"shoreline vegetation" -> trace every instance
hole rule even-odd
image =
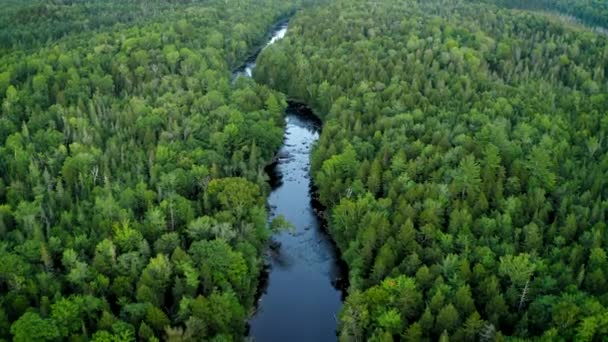
[[[606,36],[574,29],[534,12],[516,11],[469,1],[446,2],[439,1],[395,3],[390,1],[365,2],[344,0],[331,2],[300,13],[290,22],[290,31],[281,42],[263,51],[253,75],[256,80],[310,104],[319,113],[323,113],[324,128],[312,158],[313,175],[321,203],[328,208],[329,228],[349,268],[349,290],[339,321],[340,340],[408,341],[431,340],[505,340],[509,338],[590,341],[607,337],[606,256],[606,183],[606,127],[608,46]]]
[[[2,103],[0,122],[0,235],[0,285],[3,289],[0,308],[0,339],[19,341],[91,340],[96,341],[169,340],[242,340],[254,297],[270,231],[267,222],[265,204],[269,188],[264,168],[282,143],[284,96],[246,79],[230,84],[230,66],[247,57],[277,20],[294,11],[295,5],[281,1],[267,0],[239,2],[238,6],[224,1],[178,2],[167,12],[160,1],[147,4],[160,15],[129,24],[115,22],[99,32],[73,31],[71,19],[66,19],[67,35],[54,42],[32,40],[20,47],[14,46],[0,57],[0,99]],[[116,12],[135,3],[106,1],[94,12],[81,11],[88,2],[75,1],[61,14],[86,19],[90,16]],[[54,23],[61,18],[33,13],[27,19]]]

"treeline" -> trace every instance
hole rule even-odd
[[[200,0],[142,0],[120,1],[86,0],[47,0],[43,1],[4,1],[2,5],[2,12],[0,16],[0,51],[15,48],[37,47],[77,32],[84,32],[89,33],[96,30],[109,29],[115,25],[120,24],[126,25],[141,24],[166,13],[186,10],[188,6],[206,4],[212,1]]]
[[[496,340],[536,338],[547,341],[598,341],[608,338],[608,231],[606,225],[608,156],[606,146],[608,127],[608,91],[607,87],[608,43],[606,37],[561,26],[543,16],[461,1],[370,1],[342,0],[297,14],[285,39],[261,53],[255,78],[313,106],[324,121],[324,129],[312,157],[312,166],[320,200],[328,207],[330,231],[349,267],[350,283],[349,295],[340,316],[340,339],[344,341]]]
[[[267,29],[293,8],[289,2],[275,0],[211,1],[204,5],[194,4],[180,11],[170,11],[139,25],[118,25],[98,34],[71,29],[69,37],[35,50],[14,48],[0,57],[0,244],[0,339],[19,341],[72,341],[241,340],[244,334],[246,320],[252,309],[264,249],[271,231],[267,224],[265,200],[268,189],[264,168],[282,142],[284,96],[243,77],[232,85],[230,70],[264,40]],[[122,1],[73,2],[69,6],[77,13],[91,6],[126,7]]]
[[[608,2],[601,0],[481,0],[481,2],[490,3],[510,8],[516,8],[528,10],[539,10],[555,12],[573,17],[589,26],[608,29]]]

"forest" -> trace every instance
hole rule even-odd
[[[608,2],[601,0],[482,0],[480,1],[505,7],[539,11],[547,11],[557,14],[570,16],[587,25],[593,27],[608,29]],[[469,0],[474,2],[476,0]]]
[[[601,341],[608,337],[607,183],[608,159],[605,140],[608,129],[608,101],[607,90],[608,39],[593,32],[566,27],[546,16],[467,1],[376,1],[336,0],[297,15],[291,22],[287,38],[261,53],[255,75],[256,79],[314,107],[325,124],[311,161],[319,199],[326,206],[330,232],[349,267],[350,289],[340,317],[339,338],[343,341],[441,340],[462,341],[484,340]]]
[[[240,340],[245,333],[245,322],[252,309],[264,252],[271,230],[266,221],[265,200],[268,188],[264,169],[282,142],[284,95],[242,78],[232,85],[230,71],[264,41],[268,27],[293,10],[293,4],[276,0],[255,0],[234,4],[224,1],[188,2],[188,6],[166,2],[80,1],[34,3],[3,12],[2,21],[16,24],[3,26],[3,47],[12,46],[0,55],[0,142],[0,339],[18,341],[77,341]],[[125,17],[131,7],[144,9],[148,12],[128,14],[140,17],[132,23]]]
[[[143,25],[154,20],[160,20],[165,14],[187,10],[192,2],[183,0],[151,0],[141,1],[137,0],[119,1],[85,0],[52,0],[48,1],[40,0],[3,0],[0,16],[0,49],[8,50],[15,48],[32,48],[39,47],[66,36],[74,36],[80,33],[89,34],[95,31],[111,30],[114,26],[121,25],[125,26]]]
[[[600,341],[608,339],[608,36],[592,29],[608,26],[608,2],[600,0],[317,0],[1,0],[0,30],[0,341],[246,341],[247,322],[255,311],[261,273],[272,234],[290,226],[282,217],[269,222],[267,198],[271,190],[267,170],[283,143],[287,100],[307,103],[324,124],[311,156],[312,177],[328,230],[348,268],[348,294],[336,320],[338,341]],[[261,52],[252,78],[231,78],[232,71],[263,45],[273,24],[291,17],[286,37]],[[554,14],[574,17],[580,25],[567,25]]]

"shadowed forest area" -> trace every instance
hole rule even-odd
[[[532,10],[548,11],[563,15],[570,16],[591,27],[598,27],[608,29],[608,2],[600,0],[482,0],[482,2],[493,4],[510,8],[516,8]],[[474,0],[469,1],[474,2]]]

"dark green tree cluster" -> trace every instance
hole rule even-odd
[[[158,341],[241,340],[253,304],[265,246],[271,232],[266,221],[265,200],[268,189],[264,168],[282,143],[284,96],[243,77],[232,83],[230,70],[264,41],[267,28],[292,9],[288,2],[275,0],[196,2],[179,11],[169,11],[138,25],[117,25],[103,32],[71,32],[69,37],[33,50],[15,48],[0,57],[0,325],[0,339],[19,341]],[[123,1],[74,1],[68,5],[77,13],[91,6],[123,6]]]
[[[461,1],[374,1],[340,0],[299,14],[292,20],[287,37],[261,54],[255,78],[313,106],[324,120],[324,128],[311,163],[320,201],[328,207],[329,229],[349,267],[350,291],[340,317],[340,339],[346,341],[438,340],[473,341],[536,339],[547,341],[599,341],[608,338],[608,229],[606,225],[608,205],[608,156],[606,142],[608,135],[608,40],[603,36],[562,26],[544,16]]]
[[[481,0],[482,2],[494,4],[510,8],[518,8],[528,10],[534,10],[554,12],[560,14],[570,16],[581,22],[591,26],[608,29],[608,2],[601,0]],[[478,0],[469,0],[472,1],[480,1]]]

